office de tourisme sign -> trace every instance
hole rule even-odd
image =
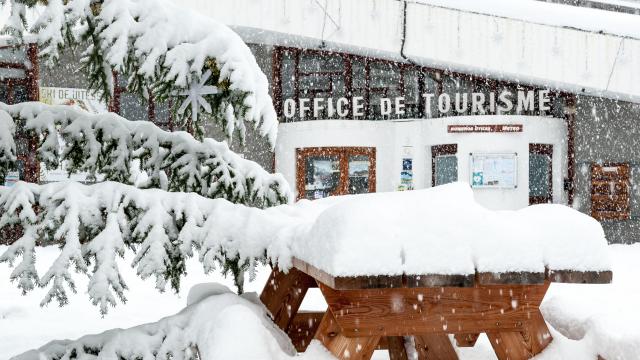
[[[422,95],[422,103],[427,113],[431,115],[432,104],[436,106],[437,112],[441,115],[448,114],[452,111],[459,113],[465,113],[469,110],[472,115],[480,115],[490,113],[501,114],[511,112],[514,108],[519,113],[523,111],[550,111],[549,90],[534,90],[511,92],[506,90],[499,93],[492,92],[488,94],[482,93],[457,93],[452,95],[445,93],[438,95],[426,93]],[[283,104],[283,111],[285,118],[292,118],[296,116],[303,118],[318,118],[326,113],[329,118],[345,118],[349,116],[358,117],[365,116],[365,101],[363,96],[354,96],[350,98],[343,97],[337,98],[314,98],[286,99]],[[405,114],[405,97],[396,97],[394,98],[379,98],[379,104],[382,116],[401,116]]]

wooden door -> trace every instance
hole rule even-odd
[[[630,180],[631,169],[629,164],[620,163],[614,164],[593,164],[591,168],[591,216],[599,220],[628,220],[630,217],[630,195],[631,191]]]

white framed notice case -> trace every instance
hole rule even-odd
[[[473,188],[488,188],[511,189],[517,188],[517,162],[518,158],[517,153],[470,153],[470,183]]]

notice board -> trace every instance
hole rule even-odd
[[[471,174],[470,183],[473,188],[503,188],[505,189],[517,187],[517,153],[470,153],[470,176]]]

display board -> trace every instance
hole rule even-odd
[[[473,188],[517,188],[517,153],[480,153],[470,155],[470,162],[471,166],[470,173],[471,174],[470,183]]]

